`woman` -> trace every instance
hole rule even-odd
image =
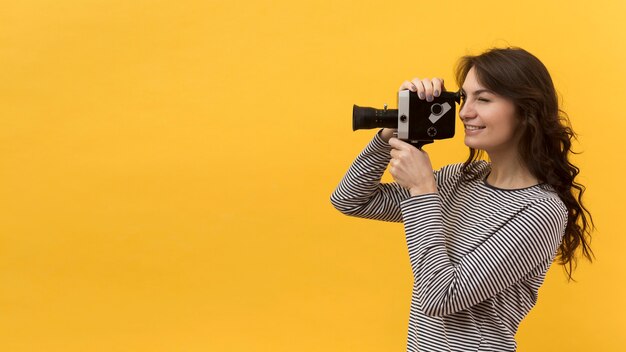
[[[408,351],[513,351],[517,348],[514,336],[521,321],[536,303],[538,290],[555,256],[564,265],[570,278],[576,250],[580,249],[585,257],[592,259],[589,244],[592,220],[580,199],[585,188],[574,181],[579,169],[568,161],[573,134],[566,116],[559,108],[557,95],[548,71],[535,56],[519,48],[491,49],[481,55],[462,57],[456,72],[463,99],[459,115],[465,127],[465,143],[470,149],[470,156],[465,163],[450,165],[434,172],[427,153],[393,137],[394,130],[382,129],[357,158],[331,197],[332,204],[344,214],[380,220],[403,222],[414,279],[408,339]],[[405,81],[399,89],[415,91],[420,98],[430,101],[444,90],[442,78]],[[387,166],[395,182],[382,185],[380,179]],[[489,162],[480,159],[482,151],[487,153]]]

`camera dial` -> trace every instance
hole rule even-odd
[[[430,113],[429,119],[433,124],[435,123],[452,108],[451,106],[448,102],[442,103],[444,104],[435,103],[431,105],[431,115]]]
[[[431,106],[431,113],[435,115],[435,116],[439,116],[443,110],[443,109],[441,105],[442,104],[436,103]]]
[[[437,134],[437,130],[436,128],[431,126],[431,127],[428,128],[427,131],[428,136],[433,137],[435,137]]]

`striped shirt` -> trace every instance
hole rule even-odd
[[[331,202],[342,213],[353,216],[395,222],[403,222],[413,276],[413,286],[407,342],[407,351],[515,351],[516,347],[514,336],[521,321],[536,303],[538,290],[562,240],[567,220],[567,209],[551,187],[544,184],[513,190],[498,189],[487,184],[485,180],[490,171],[490,164],[484,161],[473,162],[470,166],[478,176],[472,180],[462,180],[461,164],[448,165],[434,172],[438,192],[411,197],[407,190],[395,183],[381,183],[381,178],[390,160],[390,147],[377,134],[356,159],[332,195]]]

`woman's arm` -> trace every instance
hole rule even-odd
[[[553,198],[542,199],[530,205],[510,220],[491,237],[481,245],[461,259],[456,265],[451,262],[446,250],[443,228],[442,206],[438,194],[424,194],[403,201],[401,205],[410,259],[415,281],[416,291],[425,313],[432,316],[440,316],[449,315],[477,304],[508,288],[532,273],[549,267],[560,244],[567,220],[567,210],[560,200]]]
[[[347,215],[389,221],[402,222],[402,216],[399,203],[410,196],[423,193],[436,191],[435,176],[430,161],[420,163],[417,168],[406,167],[415,151],[411,150],[415,148],[397,139],[391,141],[394,145],[394,153],[389,143],[395,130],[385,128],[381,130],[357,158],[331,197],[331,202],[338,210]],[[420,99],[431,101],[445,89],[441,78],[423,79],[415,78],[411,81],[405,81],[398,90],[410,90],[417,93]],[[396,181],[400,178],[401,182],[381,184],[380,180],[393,155],[394,160],[390,170]],[[397,154],[399,146],[410,151]],[[418,182],[406,182],[406,180],[416,177]],[[424,153],[420,153],[422,159],[426,158]],[[399,177],[399,173],[407,177]]]
[[[387,142],[391,136],[392,130],[385,129],[380,131],[357,157],[331,196],[331,202],[336,209],[347,215],[379,220],[401,222],[402,216],[400,209],[400,202],[409,197],[408,191],[395,183],[380,183],[382,176],[391,158],[390,154],[391,148]]]

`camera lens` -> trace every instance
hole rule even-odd
[[[360,107],[354,104],[353,109],[353,130],[379,128],[398,128],[398,109],[391,109],[381,110],[368,107]]]

